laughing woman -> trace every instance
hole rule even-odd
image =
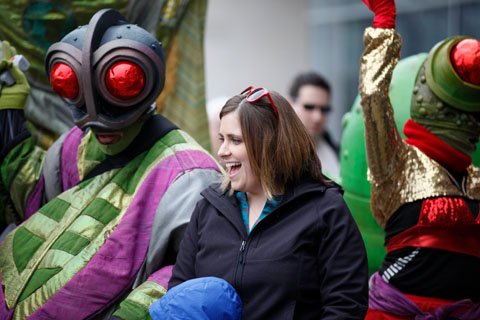
[[[220,114],[221,123],[219,137],[222,143],[217,155],[225,162],[227,172],[222,184],[214,184],[204,191],[186,231],[169,285],[170,288],[193,278],[213,276],[224,279],[235,288],[243,302],[243,319],[364,319],[367,307],[367,264],[364,244],[356,225],[342,197],[342,189],[332,182],[326,181],[321,172],[321,165],[310,137],[288,102],[278,93],[261,88],[249,88],[227,101]]]

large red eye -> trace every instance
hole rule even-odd
[[[451,53],[451,58],[455,69],[460,77],[465,81],[475,85],[480,85],[480,41],[473,39],[463,39],[454,46]]]
[[[77,77],[75,73],[72,68],[68,65],[64,63],[56,63],[50,73],[50,82],[53,89],[61,96],[65,98],[72,99],[77,98],[79,91],[79,86]]]
[[[112,65],[107,71],[105,80],[108,91],[114,96],[121,99],[130,99],[135,97],[140,94],[144,87],[145,79],[145,75],[142,69],[135,63],[127,61],[119,61]]]

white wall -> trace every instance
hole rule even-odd
[[[233,96],[250,85],[266,87],[286,95],[289,83],[296,73],[309,69],[308,23],[307,18],[308,0],[209,0],[207,11],[207,16],[205,42],[205,59],[207,100],[220,96]]]

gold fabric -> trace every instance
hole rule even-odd
[[[469,175],[462,186],[458,186],[446,169],[428,157],[415,147],[409,145],[403,141],[395,124],[393,110],[388,95],[393,70],[398,62],[401,45],[401,38],[393,29],[373,28],[365,29],[364,40],[365,50],[361,59],[359,91],[362,99],[361,103],[364,115],[366,152],[369,169],[368,178],[371,184],[371,204],[373,215],[380,226],[384,227],[388,220],[398,208],[404,204],[418,200],[439,196],[462,196],[480,199],[480,169],[471,165],[467,170]]]

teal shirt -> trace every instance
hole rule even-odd
[[[249,207],[247,197],[245,192],[237,192],[236,195],[237,200],[239,201],[243,220],[248,235],[258,223],[273,211],[278,205],[281,196],[274,196],[274,199],[270,200],[267,199],[264,207],[258,219],[254,224],[250,230],[249,225],[248,215]]]

